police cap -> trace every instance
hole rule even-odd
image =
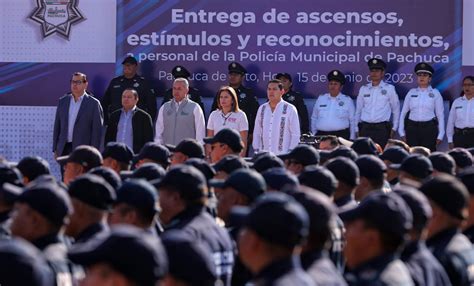
[[[248,169],[240,169],[231,173],[229,177],[225,180],[211,180],[210,183],[211,186],[219,188],[231,188],[248,198],[252,202],[266,191],[266,185],[265,180],[262,175],[252,170]]]
[[[457,148],[451,149],[448,153],[454,160],[456,162],[456,166],[459,168],[464,168],[472,166],[473,163],[472,156],[469,151],[463,148]]]
[[[169,149],[164,146],[154,142],[149,142],[144,145],[140,151],[140,153],[135,157],[135,161],[138,161],[144,159],[148,159],[156,162],[162,165],[167,166],[170,164],[170,157],[171,155]]]
[[[122,182],[120,177],[116,172],[111,169],[107,167],[100,166],[95,168],[91,169],[88,173],[101,177],[108,183],[112,186],[114,190],[117,190],[120,186]]]
[[[137,59],[135,57],[131,56],[127,56],[122,62],[122,65],[126,64],[130,64],[137,65],[138,63]]]
[[[363,155],[368,154],[373,155],[377,155],[377,148],[375,142],[369,137],[361,137],[356,139],[351,147],[358,155]]]
[[[418,231],[422,231],[426,226],[428,222],[432,215],[432,210],[428,200],[425,195],[418,190],[414,188],[404,185],[400,185],[394,189],[394,193],[398,195],[403,199],[410,209],[412,213],[413,219],[413,228]]]
[[[384,179],[384,175],[386,171],[386,166],[382,160],[377,157],[373,155],[361,155],[355,162],[359,169],[360,177],[364,177],[370,180],[374,180],[378,181]]]
[[[233,129],[228,128],[224,128],[219,131],[212,137],[208,137],[204,138],[204,142],[208,144],[221,143],[228,145],[234,152],[241,152],[244,148],[240,134],[235,130]]]
[[[386,68],[386,64],[383,60],[376,58],[371,58],[367,63],[370,70],[385,70]]]
[[[82,145],[75,148],[70,155],[66,156],[58,157],[57,160],[60,164],[64,164],[70,162],[76,163],[80,165],[86,169],[89,170],[95,167],[101,166],[103,162],[102,156],[99,151],[95,148],[91,146],[86,145]]]
[[[296,163],[302,164],[304,166],[311,165],[315,165],[319,164],[320,160],[320,157],[318,151],[313,147],[309,145],[303,144],[299,144],[301,145],[298,145],[288,153],[283,155],[278,156],[283,160],[290,160]]]
[[[285,167],[285,165],[283,161],[273,153],[264,153],[263,155],[259,155],[257,159],[253,162],[252,168],[256,170],[257,172],[262,173],[266,170],[275,167]]]
[[[327,76],[328,82],[333,81],[339,82],[342,85],[346,84],[345,83],[345,77],[343,73],[341,71],[337,70],[333,70],[329,72]]]
[[[269,189],[276,190],[282,190],[289,187],[294,188],[298,186],[299,182],[297,177],[285,168],[280,167],[277,167],[266,170],[262,175]]]
[[[215,164],[214,163],[213,167],[216,172],[221,171],[226,173],[229,174],[236,170],[241,169],[248,169],[248,165],[240,156],[236,155],[227,155],[229,156],[225,156]]]
[[[359,183],[360,174],[357,165],[351,160],[347,158],[343,157],[336,157],[336,158],[329,160],[325,165],[326,168],[333,173],[337,180],[351,187],[356,187]]]
[[[102,178],[96,175],[90,174],[86,174],[78,177],[72,181],[69,187],[69,193],[70,197],[74,198],[86,204],[101,210],[109,210],[116,198],[116,194],[114,189]]]
[[[42,158],[38,156],[27,156],[20,160],[17,165],[17,169],[21,172],[23,176],[28,178],[31,181],[38,177],[38,176],[46,174],[50,174],[50,167],[48,162]]]
[[[114,204],[118,204],[123,203],[129,205],[138,209],[149,217],[151,217],[158,211],[157,202],[157,194],[154,188],[151,184],[146,181],[142,179],[127,179],[117,191],[117,198]]]
[[[109,157],[119,162],[125,163],[126,164],[130,164],[132,160],[134,155],[132,150],[125,144],[121,142],[109,142],[102,153],[102,156],[104,159]]]
[[[319,166],[312,165],[304,168],[303,172],[298,176],[300,184],[304,185],[317,190],[327,195],[328,196],[332,196],[336,190],[337,186],[337,180],[335,176],[326,168]]]
[[[433,168],[431,162],[427,157],[417,154],[412,154],[407,157],[403,160],[401,164],[390,164],[390,168],[397,170],[403,171],[414,177],[420,179],[424,179],[430,176],[433,172]]]
[[[205,157],[204,150],[203,146],[200,143],[193,139],[184,139],[171,151],[176,152],[174,153],[178,152],[182,153],[190,158],[203,158]]]
[[[384,150],[384,152],[380,155],[380,159],[388,161],[394,164],[398,164],[402,163],[403,160],[410,155],[406,150],[398,146],[392,146]]]
[[[422,63],[418,63],[415,67],[414,70],[416,74],[425,73],[430,75],[431,77],[434,73],[434,70],[432,66],[427,63],[423,62]]]
[[[163,167],[155,163],[145,163],[136,169],[131,173],[130,178],[141,179],[143,179],[150,182],[151,181],[159,179],[164,177],[166,173],[166,172]]]
[[[171,73],[175,79],[178,78],[189,78],[190,74],[190,72],[184,67],[180,65],[178,65],[173,68]]]
[[[442,152],[434,152],[432,153],[431,153],[429,157],[428,157],[432,163],[433,169],[439,172],[446,173],[451,175],[455,175],[456,166],[456,162],[454,160],[449,154]]]
[[[184,165],[176,165],[170,169],[162,179],[158,180],[152,182],[159,192],[163,187],[171,191],[177,191],[184,200],[189,202],[199,200],[205,196],[206,186],[206,180],[203,174],[199,170],[192,166]]]
[[[228,66],[228,73],[235,73],[243,75],[247,73],[247,70],[240,64],[236,62],[231,62]]]

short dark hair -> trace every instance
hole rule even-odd
[[[270,80],[267,85],[267,86],[271,84],[271,83],[275,83],[277,84],[279,89],[282,90],[283,90],[283,85],[281,81],[277,79],[272,79],[274,80]]]
[[[136,100],[137,99],[139,98],[139,95],[137,91],[138,90],[136,90],[132,88],[127,88],[122,92],[122,96],[126,91],[128,91],[132,92]]]
[[[86,74],[79,72],[74,72],[72,76],[81,76],[83,78],[83,82],[87,82],[87,78]]]
[[[326,141],[330,141],[329,142],[332,147],[338,147],[340,144],[338,140],[338,137],[333,135],[325,135],[320,138],[320,142]]]

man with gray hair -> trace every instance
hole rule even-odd
[[[173,99],[170,101],[163,104],[159,111],[156,125],[155,142],[162,144],[169,144],[176,145],[184,139],[189,138],[195,139],[202,144],[205,133],[205,124],[204,115],[199,105],[188,98],[189,86],[188,80],[184,78],[176,78],[173,83]]]

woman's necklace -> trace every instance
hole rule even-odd
[[[221,115],[224,120],[223,126],[225,126],[228,119],[232,114],[232,112],[229,112],[226,116],[222,110]]]

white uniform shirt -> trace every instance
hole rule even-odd
[[[446,131],[449,143],[453,143],[454,128],[461,128],[459,129],[468,128],[474,128],[474,97],[469,100],[464,96],[457,98],[453,103],[449,115]]]
[[[424,122],[429,121],[436,117],[438,121],[438,135],[437,139],[442,140],[445,134],[444,121],[444,110],[443,99],[439,91],[430,86],[424,89],[416,88],[411,89],[407,94],[404,101],[402,110],[401,112],[398,132],[400,136],[405,136],[405,132],[404,119],[407,113],[410,112],[409,117],[410,120],[420,122]]]
[[[360,123],[362,121],[370,123],[377,123],[391,120],[390,119],[390,115],[392,114],[393,126],[392,130],[396,131],[398,127],[400,111],[400,106],[399,99],[394,86],[386,83],[382,81],[378,86],[372,86],[372,83],[364,85],[360,88],[356,105],[356,124]],[[358,132],[357,124],[356,126],[356,131]]]
[[[76,103],[73,95],[71,93],[70,98],[70,103],[68,113],[68,126],[67,143],[68,143],[72,142],[73,138],[73,134],[74,128],[78,113],[80,109],[84,96],[84,94],[80,96]]]
[[[242,131],[249,131],[248,121],[246,115],[243,111],[239,110],[238,112],[231,112],[226,115],[225,116],[221,110],[214,110],[210,115],[208,120],[207,129],[213,130],[215,134],[222,129],[227,128],[233,129],[239,132]]]
[[[355,140],[355,122],[354,118],[355,114],[355,108],[353,100],[349,96],[339,93],[336,97],[332,97],[329,93],[319,96],[314,105],[311,120],[311,130],[314,135],[319,131],[337,131],[350,128],[350,138]]]
[[[283,100],[281,100],[277,105],[273,113],[268,102],[260,106],[257,112],[253,136],[253,148],[256,152],[265,151],[269,151],[275,154],[285,154],[298,145],[300,140],[300,127],[298,115],[295,106]]]
[[[205,121],[203,112],[199,105],[196,105],[193,111],[195,128],[196,130],[196,135],[195,140],[202,144],[204,144],[203,138],[205,137]],[[155,129],[155,139],[154,141],[160,144],[163,144],[163,140],[162,136],[164,128],[163,117],[163,110],[165,105],[162,105],[159,111]],[[176,102],[176,110],[178,110],[179,106],[184,101],[177,103],[174,98],[172,100]]]

